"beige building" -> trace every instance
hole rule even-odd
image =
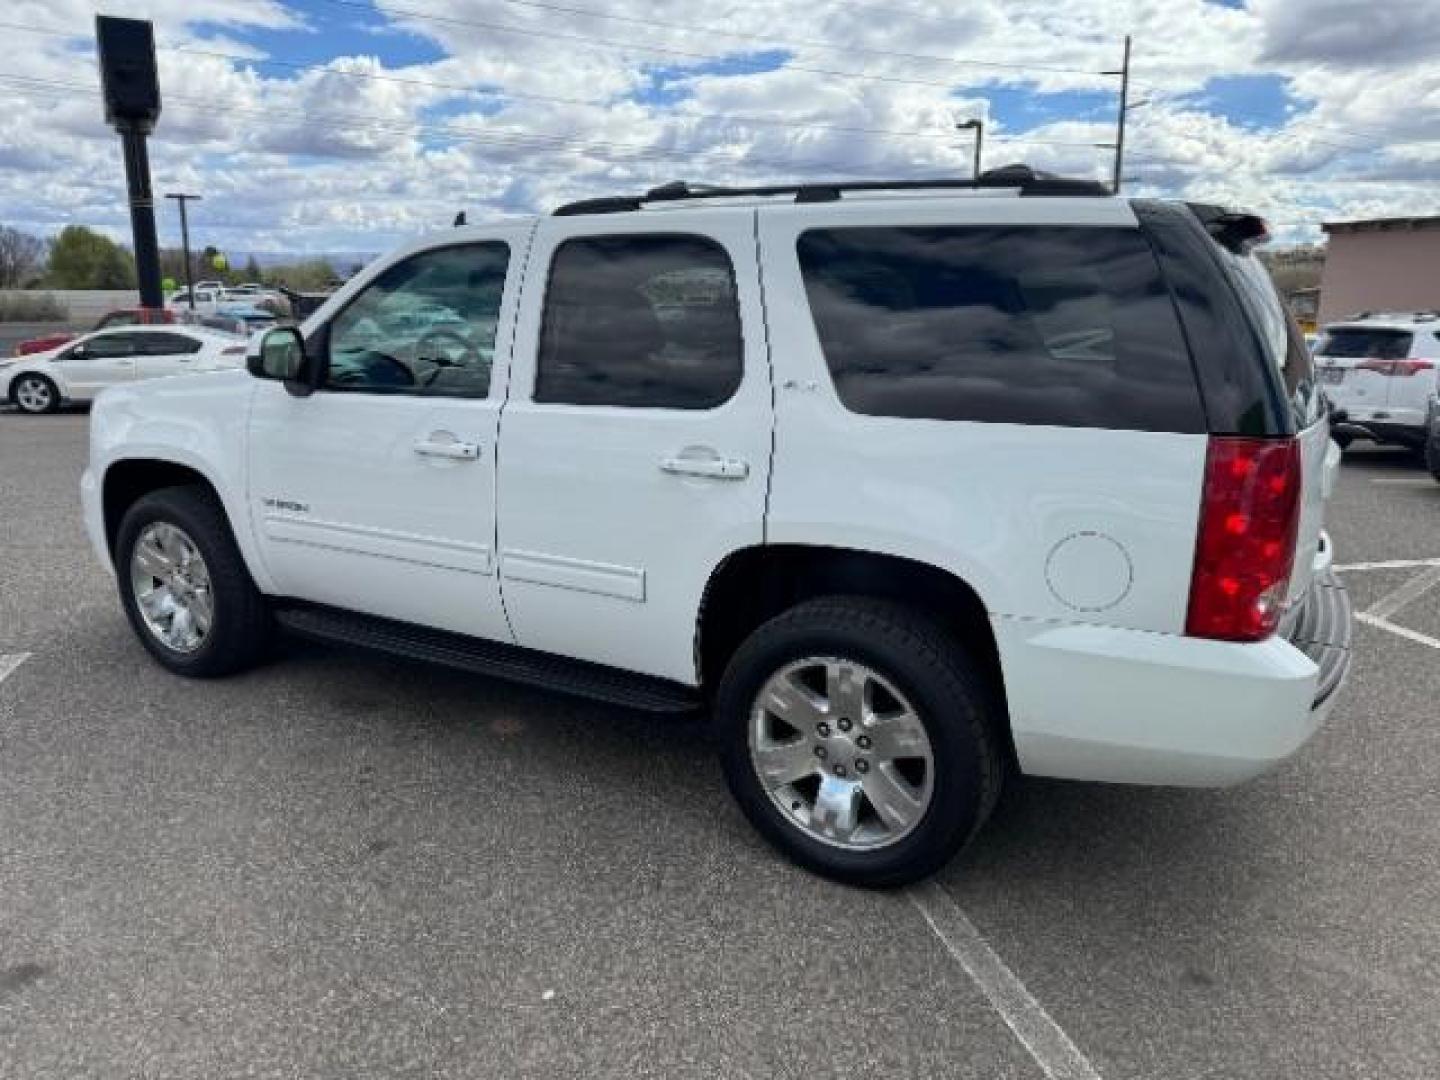
[[[1369,310],[1440,310],[1440,216],[1325,223],[1322,227],[1329,237],[1322,279],[1319,318],[1321,325]]]

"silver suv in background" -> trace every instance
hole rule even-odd
[[[1440,367],[1440,311],[1419,312],[1368,312],[1324,328],[1315,351],[1315,361],[1326,397],[1331,401],[1334,438],[1343,448],[1357,437],[1419,449],[1426,445],[1429,408],[1437,387],[1437,371]]]

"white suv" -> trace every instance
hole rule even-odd
[[[1206,207],[1112,198],[1098,186],[1009,168],[970,184],[822,184],[726,191],[671,185],[642,196],[587,200],[539,220],[457,228],[375,262],[305,323],[252,341],[249,371],[106,392],[95,409],[83,495],[88,528],[141,642],[169,670],[203,677],[235,672],[264,656],[274,626],[654,710],[710,708],[728,782],[753,825],[797,862],[846,881],[894,885],[934,871],[984,822],[1008,773],[1126,782],[1224,786],[1253,776],[1295,751],[1321,723],[1347,670],[1350,613],[1320,521],[1337,458],[1305,348],[1249,247],[1264,236],[1259,219]]]
[[[1421,449],[1426,443],[1429,402],[1435,395],[1440,365],[1440,312],[1364,313],[1346,321],[1326,326],[1314,352],[1324,392],[1333,407],[1334,438],[1344,447],[1355,437]]]

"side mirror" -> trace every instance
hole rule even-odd
[[[252,375],[258,378],[283,382],[288,391],[297,396],[305,396],[314,391],[314,365],[306,354],[304,340],[297,328],[288,326],[273,328],[254,337],[247,352],[247,368]]]
[[[85,359],[88,351],[84,343],[78,343],[65,352],[61,354],[61,359]]]

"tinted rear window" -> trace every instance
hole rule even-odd
[[[823,352],[843,404],[854,412],[884,416],[1203,433],[1205,421],[1189,356],[1156,260],[1142,234],[1133,228],[956,227],[817,229],[800,236],[797,254]]]
[[[1374,359],[1402,359],[1409,356],[1414,336],[1409,332],[1385,329],[1354,327],[1341,327],[1326,330],[1316,350],[1318,355],[1337,358]]]
[[[1254,254],[1237,254],[1216,243],[1214,247],[1235,289],[1269,361],[1279,371],[1296,424],[1302,430],[1318,419],[1323,411],[1310,352],[1298,327],[1281,300],[1268,271]]]

